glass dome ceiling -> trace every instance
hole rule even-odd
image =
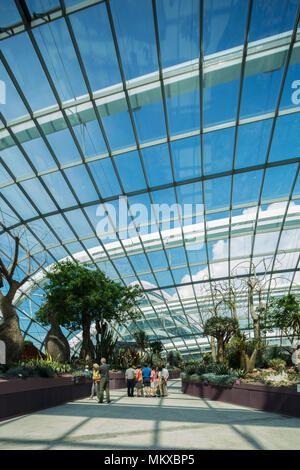
[[[143,287],[147,298],[139,307],[144,318],[122,328],[113,327],[121,341],[130,341],[132,331],[143,328],[152,339],[161,338],[166,350],[177,349],[186,357],[210,346],[201,333],[203,323],[213,305],[213,286],[216,281],[230,282],[250,275],[253,263],[266,281],[263,297],[299,291],[300,211],[300,33],[298,0],[87,0],[16,0],[0,3],[0,223],[0,254],[8,264],[12,262],[13,236],[23,233],[18,267],[20,279],[26,270],[26,249],[30,250],[33,269],[46,259],[45,266],[16,295],[15,302],[24,336],[41,346],[47,331],[33,319],[43,295],[43,275],[54,262],[68,258],[102,269],[112,279],[128,284],[139,282]],[[241,293],[239,300],[240,323],[246,330],[251,328],[247,298]],[[75,350],[80,343],[80,333],[65,332]]]

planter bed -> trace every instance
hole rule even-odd
[[[79,383],[75,384],[71,374],[63,374],[62,376],[53,378],[37,378],[17,379],[13,378],[7,379],[0,379],[0,421],[6,419],[30,413],[82,398],[88,397],[90,394],[92,381],[87,378],[81,379]],[[124,388],[126,387],[124,374],[111,372],[110,375],[110,390]]]
[[[197,397],[212,400],[217,400],[242,406],[253,408],[261,411],[274,412],[300,418],[300,393],[293,389],[285,387],[275,387],[259,385],[245,384],[226,386],[200,383],[192,380],[182,379],[182,392]]]

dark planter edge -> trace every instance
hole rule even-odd
[[[191,395],[200,398],[215,400],[247,407],[261,411],[272,412],[289,416],[300,418],[300,393],[293,389],[283,390],[276,387],[242,384],[225,385],[200,382],[193,380],[182,378],[182,393]]]

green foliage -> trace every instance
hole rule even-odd
[[[236,378],[242,379],[246,377],[247,373],[248,372],[244,369],[238,369],[234,370],[234,374],[238,377]]]
[[[220,375],[212,373],[206,373],[201,376],[201,380],[208,380],[209,383],[217,385],[233,385],[234,381],[238,378],[235,374],[232,374]]]
[[[56,374],[57,373],[61,373],[70,372],[71,368],[69,364],[65,364],[55,361],[54,362],[48,354],[48,358],[46,360],[42,359],[32,359],[24,361],[21,361],[17,364],[21,367],[29,368],[33,369],[35,368],[38,370],[45,371],[52,370],[54,374],[50,376],[52,376]]]
[[[286,366],[286,362],[283,359],[279,358],[275,358],[268,361],[268,367],[273,368],[277,371],[279,372],[283,370]]]
[[[157,340],[150,343],[150,348],[153,353],[159,356],[160,356],[160,354],[163,350],[164,348],[162,342],[159,340]]]
[[[229,340],[238,329],[238,323],[235,318],[227,317],[223,317],[215,316],[210,318],[206,322],[204,326],[203,333],[206,336],[212,336],[218,340],[222,339],[226,344]]]
[[[240,339],[235,336],[234,335],[229,342],[226,347],[225,354],[225,359],[228,364],[230,368],[236,369],[240,368],[241,362],[241,356]]]
[[[49,311],[54,312],[60,325],[75,331],[82,328],[83,319],[90,322],[99,319],[104,320],[108,322],[115,321],[119,324],[123,324],[128,318],[133,319],[139,318],[142,314],[135,309],[138,298],[142,296],[142,289],[136,286],[124,286],[123,284],[111,281],[101,270],[93,270],[81,265],[77,262],[66,261],[64,262],[56,263],[52,271],[47,273],[46,279],[46,283],[44,287],[47,295],[47,301],[41,307],[36,315],[37,319],[44,324],[49,324]]]
[[[41,364],[31,365],[32,364],[24,365],[20,364],[10,368],[4,375],[6,377],[20,377],[24,378],[33,377],[42,377],[51,378],[55,376],[55,372],[50,366],[45,364]]]
[[[115,369],[127,369],[131,363],[132,364],[134,368],[135,367],[141,364],[141,356],[138,351],[134,348],[128,348],[127,350],[123,349],[121,349],[113,356],[112,365]]]
[[[289,294],[278,299],[271,299],[268,305],[267,309],[267,313],[269,321],[272,322],[275,327],[280,329],[290,340],[292,344],[295,338],[300,339],[300,304],[297,298],[294,294]]]
[[[149,344],[149,338],[147,334],[146,334],[144,330],[136,330],[132,335],[136,343],[137,348],[139,349],[144,353]]]

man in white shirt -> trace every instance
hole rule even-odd
[[[135,377],[135,371],[132,366],[133,365],[129,365],[129,367],[126,371],[125,373],[125,377],[127,382],[127,389],[128,397],[133,397],[134,395]]]

